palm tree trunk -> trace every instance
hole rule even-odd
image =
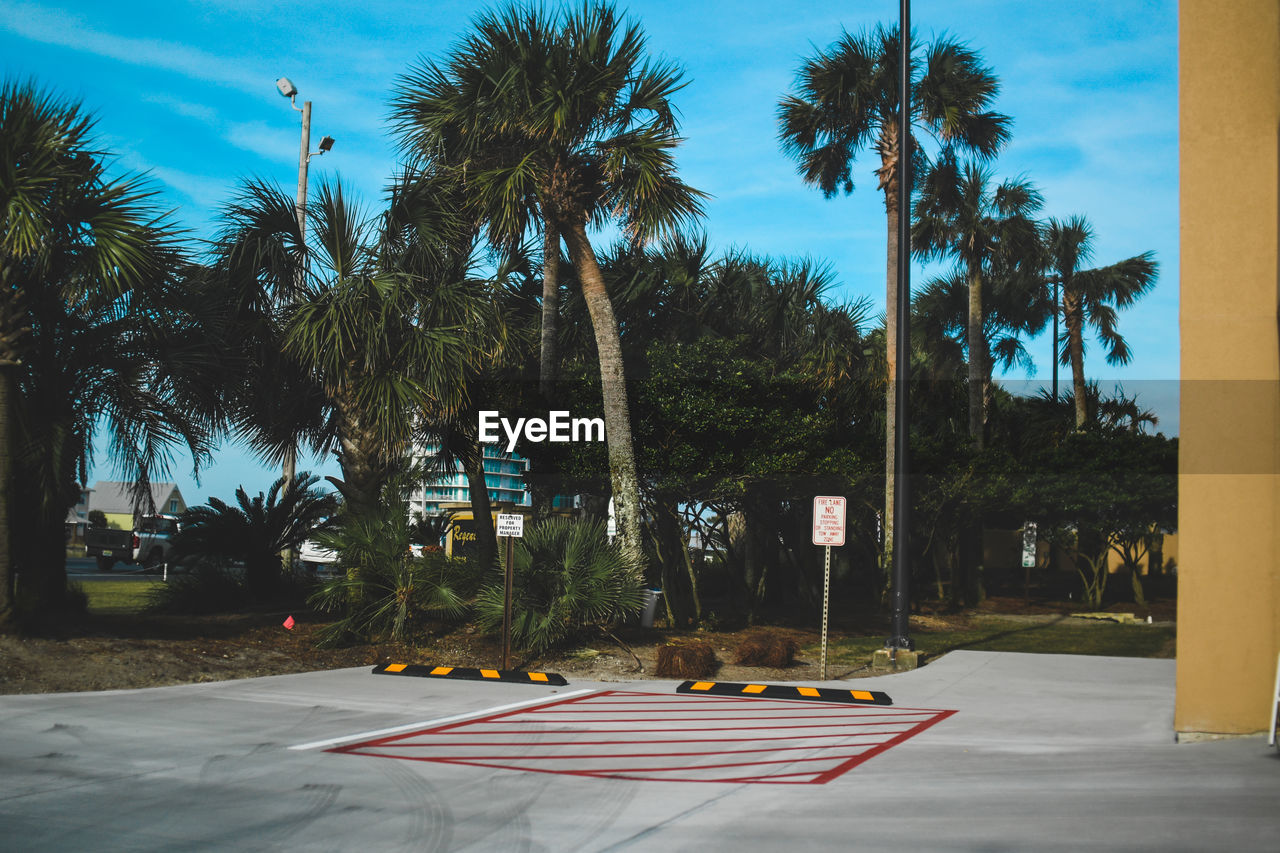
[[[543,281],[540,360],[540,392],[547,401],[552,397],[557,365],[558,299],[558,275],[560,255],[560,241],[559,232],[552,217],[547,215],[544,220]]]
[[[579,280],[592,324],[598,352],[610,472],[618,537],[624,551],[642,566],[645,562],[643,550],[638,478],[632,441],[630,419],[619,330],[603,278],[585,230],[584,218],[579,218],[563,230],[570,257]]]
[[[481,571],[487,571],[492,568],[497,558],[498,546],[487,485],[483,469],[483,446],[477,441],[475,447],[475,455],[465,463],[473,521],[476,533],[477,557]]]
[[[978,450],[983,449],[986,417],[986,344],[983,335],[984,320],[982,298],[982,278],[980,272],[971,269],[969,274],[967,323],[969,434]],[[976,511],[973,519],[962,534],[965,546],[960,561],[959,590],[953,590],[953,601],[958,591],[966,605],[973,606],[980,602],[983,555],[983,521],[980,511]]]
[[[376,437],[362,425],[349,389],[340,387],[334,393],[341,424],[338,431],[340,436],[337,459],[341,472],[341,479],[330,477],[325,478],[338,489],[345,503],[345,511],[348,515],[372,517],[380,510],[382,503],[382,491],[389,473],[389,465]]]
[[[685,574],[687,563],[687,549],[680,530],[678,504],[675,498],[665,495],[659,497],[654,504],[653,541],[660,552],[658,556],[660,567],[662,588],[672,616],[671,626],[683,628],[702,616],[696,604],[696,587],[688,594],[685,588],[685,576],[692,580],[692,573]]]
[[[539,395],[550,408],[557,374],[558,360],[557,343],[558,323],[560,240],[559,231],[552,216],[544,214],[543,283],[540,354]],[[530,492],[534,521],[542,521],[550,517],[553,508],[556,486],[546,461],[536,457],[531,459],[526,478]]]
[[[1082,315],[1080,294],[1063,286],[1063,310],[1068,339],[1068,350],[1072,375],[1076,430],[1082,429],[1087,421],[1086,390],[1083,361]]]
[[[984,389],[986,345],[983,336],[982,280],[980,273],[971,270],[969,276],[967,346],[969,359],[968,372],[969,435],[979,450],[984,446],[985,407]]]
[[[898,181],[895,168],[894,176],[884,185],[887,228],[886,288],[886,356],[887,360],[885,458],[885,496],[883,538],[884,595],[888,593],[894,547],[895,456],[896,438],[896,390],[898,341],[897,337],[898,303],[897,283],[898,271],[899,218]],[[890,167],[882,158],[882,168]]]

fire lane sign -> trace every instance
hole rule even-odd
[[[846,498],[834,496],[816,496],[814,500],[812,541],[814,545],[839,547],[845,545]]]

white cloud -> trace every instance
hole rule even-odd
[[[286,152],[299,152],[299,130],[291,126],[282,126],[258,122],[232,122],[223,126],[223,135],[227,142],[236,147],[255,154],[267,160],[280,160]]]
[[[255,63],[246,60],[214,55],[200,49],[176,42],[121,36],[95,29],[69,13],[32,4],[0,2],[0,17],[6,30],[28,40],[84,52],[126,63],[172,72],[194,79],[256,93],[262,90],[262,75],[250,69]],[[158,77],[157,89],[166,82]]]

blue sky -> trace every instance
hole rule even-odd
[[[178,220],[197,238],[209,238],[217,208],[240,177],[257,176],[296,186],[299,116],[275,90],[275,78],[288,75],[313,105],[313,140],[328,133],[338,140],[331,154],[312,160],[312,181],[339,176],[373,205],[397,160],[385,126],[388,95],[400,75],[421,56],[441,56],[488,4],[465,2],[239,2],[231,0],[51,4],[0,0],[0,74],[29,78],[85,103],[99,118],[99,135],[122,169],[149,172]],[[1120,326],[1135,354],[1128,367],[1110,368],[1093,347],[1086,370],[1109,391],[1117,381],[1162,415],[1161,429],[1176,431],[1178,267],[1176,4],[1173,0],[1055,4],[1007,0],[915,0],[911,16],[919,40],[945,33],[978,49],[1003,83],[996,108],[1014,119],[1012,142],[994,164],[997,177],[1026,176],[1042,189],[1046,216],[1087,215],[1096,230],[1096,263],[1105,264],[1152,249],[1161,267],[1156,290],[1121,317]],[[827,261],[835,270],[841,297],[867,297],[884,308],[885,223],[870,154],[858,158],[853,195],[829,201],[802,183],[776,142],[775,106],[803,59],[841,33],[897,20],[897,2],[854,0],[843,4],[686,0],[618,4],[645,25],[651,51],[683,64],[689,84],[677,97],[686,142],[679,157],[684,179],[712,195],[704,225],[714,246]],[[188,459],[175,458],[174,475],[190,504],[231,493],[242,482],[253,493],[266,487],[275,474],[235,445],[226,445],[195,486]],[[1039,368],[1034,381],[1049,382],[1049,341],[1030,343]],[[116,477],[100,453],[95,479]]]

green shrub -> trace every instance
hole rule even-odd
[[[235,506],[213,497],[204,505],[191,508],[184,514],[182,531],[174,538],[171,562],[185,564],[206,561],[236,561],[244,564],[244,586],[250,598],[256,601],[276,600],[281,592],[281,551],[296,549],[336,507],[334,497],[318,488],[319,477],[300,471],[286,486],[284,478],[277,479],[266,492],[250,498],[242,485],[235,491]]]
[[[88,596],[82,584],[77,582],[68,582],[66,595],[64,599],[64,607],[67,614],[83,615],[88,613]]]
[[[396,641],[407,639],[416,621],[424,617],[455,619],[465,614],[467,597],[474,589],[474,572],[466,561],[428,550],[420,559],[410,553],[410,529],[406,514],[399,507],[373,517],[340,519],[335,527],[316,536],[320,544],[337,552],[339,576],[323,583],[309,602],[318,609],[343,615],[321,633],[321,646],[385,636]]]
[[[250,604],[250,598],[242,573],[234,571],[222,560],[189,558],[187,572],[171,574],[168,582],[156,586],[150,590],[147,610],[179,614],[201,614],[236,611]]]
[[[512,618],[512,645],[537,654],[568,641],[588,629],[607,630],[619,620],[642,610],[645,599],[641,569],[616,544],[610,544],[602,522],[554,519],[529,527],[514,547],[514,576]],[[480,592],[476,600],[477,615],[482,626],[489,630],[500,630],[503,621],[504,591],[502,568],[498,564],[495,577]]]

